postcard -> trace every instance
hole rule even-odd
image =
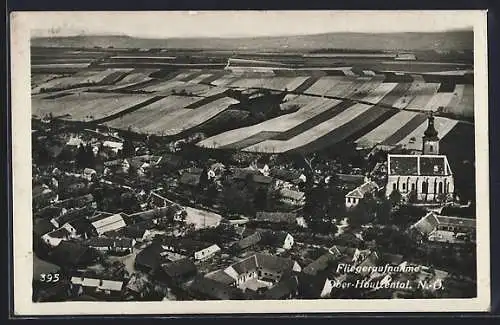
[[[55,315],[212,314],[263,313],[488,311],[490,307],[487,39],[485,11],[140,11],[134,12],[15,12],[11,14],[11,91],[13,191],[12,242],[14,315],[23,316]]]

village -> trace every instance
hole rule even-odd
[[[438,134],[431,113],[420,151],[376,146],[368,152],[345,147],[336,152],[307,155],[296,154],[280,155],[200,148],[192,144],[200,139],[197,134],[167,142],[159,138],[135,136],[129,132],[116,132],[105,127],[85,128],[67,124],[55,118],[34,122],[32,128],[33,170],[33,241],[34,249],[33,300],[38,302],[86,300],[127,301],[262,299],[358,299],[474,297],[476,293],[475,198],[460,190],[447,156],[440,153]]]

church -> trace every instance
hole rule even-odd
[[[428,118],[428,126],[424,133],[421,153],[412,155],[398,154],[389,154],[387,162],[388,177],[386,188],[386,196],[389,197],[393,191],[397,190],[404,197],[408,197],[412,191],[417,201],[427,202],[447,200],[454,197],[454,181],[453,174],[447,159],[446,155],[440,155],[439,150],[439,145],[440,139],[434,125],[434,118],[431,113]]]

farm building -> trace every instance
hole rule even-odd
[[[463,241],[467,238],[470,240],[475,240],[476,232],[476,220],[472,218],[453,217],[438,215],[434,212],[430,212],[410,227],[416,230],[432,241],[449,242],[458,242]]]
[[[346,208],[351,208],[357,206],[358,203],[365,198],[366,195],[374,192],[378,190],[378,185],[374,182],[368,181],[370,182],[366,182],[360,186],[346,194],[345,197],[345,204]]]

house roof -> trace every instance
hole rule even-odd
[[[132,247],[133,245],[133,240],[129,238],[120,238],[98,237],[93,237],[86,241],[86,244],[91,247]]]
[[[273,287],[266,291],[263,295],[265,299],[274,300],[285,299],[298,289],[298,280],[294,277],[286,277]]]
[[[270,176],[292,183],[297,184],[301,182],[300,179],[301,173],[296,171],[288,170],[284,169],[272,168],[270,171]]]
[[[92,218],[91,222],[99,234],[103,234],[103,233],[115,230],[122,228],[126,226],[126,224],[121,214],[114,214],[112,215],[103,215],[96,217]]]
[[[436,218],[439,224],[442,225],[458,226],[470,228],[476,228],[476,220],[471,218],[456,217],[444,216],[436,216]]]
[[[89,251],[88,247],[75,242],[63,241],[58,245],[50,252],[51,260],[57,261],[58,265],[64,264],[77,265],[84,261],[84,257]]]
[[[161,254],[164,250],[161,244],[154,241],[153,243],[137,254],[135,260],[135,264],[148,268],[153,270],[160,266],[161,260],[160,252]]]
[[[347,194],[346,193],[346,197],[351,197],[363,199],[366,194],[374,191],[378,189],[378,185],[374,182],[367,182],[353,190]]]
[[[206,277],[214,280],[218,282],[225,283],[223,284],[229,285],[235,282],[235,279],[234,279],[225,272],[223,271],[225,270],[219,270],[214,272],[213,272],[206,275]]]
[[[70,236],[70,232],[65,228],[59,228],[45,235],[52,237],[53,238],[60,238],[62,239],[67,238]]]
[[[260,211],[256,213],[256,219],[261,221],[282,222],[287,223],[294,224],[298,221],[296,221],[297,217],[297,213],[293,212],[270,212]]]
[[[439,222],[434,213],[430,212],[415,223],[412,227],[413,228],[417,229],[420,233],[428,235],[429,234],[434,231],[439,223]]]
[[[313,275],[317,275],[317,273],[322,272],[329,268],[336,260],[337,262],[340,255],[341,254],[333,254],[329,252],[327,252],[308,265],[302,270],[304,274]]]
[[[197,269],[195,264],[189,259],[185,258],[186,259],[183,259],[168,263],[164,264],[161,266],[163,271],[169,276],[173,278],[180,277],[184,276],[184,275],[196,273]]]
[[[303,200],[305,197],[305,193],[303,192],[302,192],[284,188],[280,189],[280,194],[284,197],[292,200],[299,201]]]
[[[269,184],[273,181],[272,177],[270,177],[262,175],[256,174],[257,175],[253,175],[253,180],[255,183],[264,184]]]
[[[237,244],[240,247],[238,248],[244,249],[254,245],[261,241],[262,237],[260,232],[255,232],[255,233],[240,240]]]
[[[94,287],[103,290],[117,291],[121,291],[124,285],[124,281],[113,280],[96,278],[97,277],[83,277],[73,276],[71,278],[71,282],[76,285],[79,285],[87,287]]]
[[[233,300],[242,299],[243,295],[241,291],[236,288],[217,281],[206,277],[201,276],[194,279],[194,280],[189,287],[193,293],[202,295],[203,297],[207,297],[211,299],[226,300]]]
[[[279,246],[281,247],[284,243],[285,240],[289,234],[288,232],[284,231],[267,231],[262,234],[263,242],[264,242],[269,245],[275,246]]]
[[[341,181],[347,183],[352,183],[361,185],[365,181],[365,177],[364,175],[360,175],[342,174],[336,174],[337,178]]]

